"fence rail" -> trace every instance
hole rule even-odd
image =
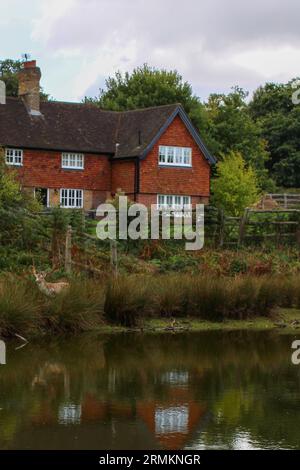
[[[284,193],[271,193],[267,195],[267,196],[274,200],[281,207],[286,208],[284,209],[299,207],[300,209],[300,194]]]

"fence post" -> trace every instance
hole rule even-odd
[[[241,217],[239,229],[239,236],[238,245],[242,245],[243,243],[244,238],[245,234],[245,230],[248,219],[249,209],[245,209],[243,216]]]
[[[65,250],[65,269],[66,273],[70,274],[72,269],[72,256],[71,252],[72,246],[72,227],[69,225],[68,225],[66,233]]]
[[[285,209],[288,208],[288,197],[286,193],[284,193],[284,207]]]
[[[117,248],[117,244],[116,240],[110,240],[111,259],[111,266],[113,274],[116,278],[118,275],[118,263]]]

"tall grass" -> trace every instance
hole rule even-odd
[[[91,330],[96,328],[101,324],[103,316],[104,290],[102,286],[94,282],[76,281],[71,284],[70,289],[61,293],[55,297],[47,299],[43,315],[43,322],[46,328],[54,332],[65,333],[69,332],[74,333]]]
[[[269,316],[276,307],[300,307],[300,277],[283,278],[269,277],[259,277],[243,276],[235,278],[216,278],[200,276],[181,275],[172,275],[168,274],[156,277],[138,276],[130,279],[121,277],[108,286],[104,308],[106,321],[127,326],[133,326],[139,323],[143,318],[151,316],[160,317],[184,317],[189,316],[209,320],[239,319],[252,318],[258,316]]]
[[[193,276],[185,274],[169,274],[157,276],[136,275],[107,280],[106,285],[90,280],[72,281],[70,289],[52,298],[45,297],[32,281],[8,276],[0,278],[0,336],[10,336],[14,334],[28,335],[44,333],[76,333],[98,328],[105,322],[130,327],[138,325],[147,317],[192,317],[209,320],[216,320],[253,318],[257,316],[269,316],[276,307],[300,307],[300,276],[286,277],[241,276],[237,278]]]
[[[143,276],[142,280],[137,276],[129,277],[123,277],[118,279],[114,279],[109,282],[107,286],[104,307],[104,312],[105,318],[109,323],[132,327],[137,325],[140,321],[151,313],[152,303],[151,301],[150,278]]]
[[[35,283],[28,280],[19,279],[12,276],[8,276],[0,279],[0,336],[11,336],[15,334],[27,335],[45,333],[76,333],[93,329],[101,325],[103,316],[104,290],[102,286],[90,281],[88,282],[82,282],[76,281],[72,283],[70,289],[54,297],[49,298],[42,294],[38,289]]]

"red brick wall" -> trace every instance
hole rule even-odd
[[[135,161],[132,160],[128,161],[123,161],[114,161],[112,164],[112,178],[111,189],[114,194],[119,188],[127,194],[133,196],[135,189]]]
[[[149,195],[154,194],[172,194],[196,196],[208,197],[210,192],[210,166],[196,144],[193,138],[178,115],[143,161],[141,161],[140,178],[140,193]],[[159,145],[164,145],[188,147],[192,147],[192,168],[168,167],[159,167],[158,160]]]
[[[17,169],[23,186],[28,187],[65,188],[71,188],[101,191],[105,192],[110,191],[111,169],[109,158],[104,155],[85,154],[84,163],[84,170],[69,170],[61,168],[61,152],[49,151],[23,150],[23,166]]]

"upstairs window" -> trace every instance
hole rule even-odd
[[[62,153],[62,168],[69,169],[84,169],[84,155],[79,153]]]
[[[21,166],[23,165],[23,150],[19,149],[15,149],[7,148],[6,151],[6,162],[8,165]]]
[[[157,197],[157,206],[159,210],[168,209],[176,210],[180,210],[184,208],[184,206],[191,206],[191,197],[189,196],[173,195],[165,195],[159,194]]]
[[[82,208],[83,206],[83,190],[73,189],[61,189],[60,192],[60,203],[61,207],[68,208]]]
[[[159,164],[162,165],[176,166],[191,167],[192,165],[192,149],[184,147],[164,146],[159,146]]]

